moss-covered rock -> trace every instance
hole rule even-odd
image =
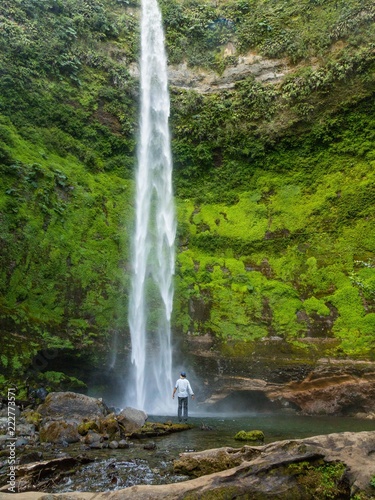
[[[85,436],[91,430],[97,432],[99,432],[99,427],[96,421],[85,421],[78,425],[78,429],[77,427],[78,432],[81,436]]]
[[[188,475],[194,477],[198,477],[232,468],[240,464],[243,459],[236,454],[231,454],[225,449],[223,449],[211,454],[207,450],[202,456],[183,454],[180,459],[174,462],[174,470],[178,473]]]
[[[40,430],[40,442],[59,443],[72,443],[80,441],[80,436],[78,432],[78,424],[73,421],[50,421],[41,425]]]
[[[168,422],[164,423],[150,422],[146,422],[140,429],[134,432],[128,434],[129,437],[136,438],[154,437],[166,435],[177,432],[185,431],[193,428],[193,426],[189,424],[176,423]]]
[[[103,418],[99,419],[99,432],[104,435],[111,440],[120,439],[121,429],[119,424],[114,413],[112,413]]]
[[[254,430],[248,431],[240,430],[234,437],[234,439],[241,441],[258,441],[263,442],[265,437],[263,432],[259,430]]]
[[[30,410],[24,410],[26,411],[22,412],[22,417],[28,422],[26,423],[32,424],[34,425],[36,430],[39,430],[39,428],[42,418],[41,414],[36,411]]]

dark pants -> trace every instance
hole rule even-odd
[[[179,422],[181,422],[183,417],[184,422],[185,421],[187,421],[188,417],[188,397],[178,397],[178,418]]]

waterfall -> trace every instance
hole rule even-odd
[[[169,414],[173,408],[171,396],[173,387],[172,374],[172,354],[170,322],[173,304],[173,281],[175,257],[174,243],[176,230],[175,213],[172,188],[172,163],[168,122],[170,108],[167,73],[167,62],[164,43],[161,14],[156,0],[142,0],[140,81],[141,91],[140,128],[138,147],[138,164],[136,178],[136,217],[133,243],[132,266],[133,270],[129,304],[129,325],[131,334],[132,350],[131,358],[132,364],[127,393],[127,398],[130,405],[154,414]]]

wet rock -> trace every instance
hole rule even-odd
[[[21,465],[39,461],[43,459],[43,455],[42,452],[34,451],[26,453],[25,453],[20,457],[19,464]]]
[[[102,449],[107,447],[103,442],[99,441],[95,441],[90,444],[89,447],[93,449]]]
[[[143,446],[143,449],[148,450],[155,450],[157,448],[156,443],[152,442],[148,443]]]
[[[130,447],[129,443],[125,440],[120,440],[118,444],[118,447],[121,449],[126,449]]]
[[[177,423],[179,424],[174,424],[171,422],[164,423],[152,422],[146,422],[139,430],[128,435],[128,437],[135,438],[150,438],[152,437],[168,435],[175,432],[179,432],[188,430],[193,428],[193,426],[189,424]]]
[[[139,430],[145,423],[148,417],[144,411],[129,407],[125,407],[117,416],[117,421],[126,433],[130,434],[135,432]]]
[[[67,472],[82,464],[86,464],[93,461],[93,460],[84,456],[73,457],[65,456],[49,460],[41,461],[18,466],[17,470],[16,491],[23,492],[38,489],[39,487],[42,489],[57,483],[61,478],[65,476]],[[21,497],[26,495],[25,493],[21,493]],[[0,492],[0,499],[2,497]]]
[[[200,430],[206,431],[210,431],[214,429],[210,426],[203,423],[200,426]]]

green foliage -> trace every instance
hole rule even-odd
[[[46,371],[39,376],[39,380],[46,386],[50,387],[54,391],[78,390],[86,387],[86,384],[79,380],[75,377],[70,377],[65,374],[61,372],[51,371]]]
[[[197,2],[189,0],[161,0],[169,56],[171,63],[179,63],[187,59],[190,65],[209,67],[222,71],[232,59],[227,56],[224,49],[230,42],[237,50],[237,55],[246,53],[250,50],[257,52],[266,57],[275,58],[287,57],[294,63],[314,57],[326,56],[334,43],[344,40],[349,47],[356,47],[365,41],[373,40],[374,34],[373,20],[374,16],[372,1],[349,0],[349,2],[330,0],[326,2],[298,2],[294,0],[277,4],[273,2],[256,0],[250,3],[239,0],[215,2],[215,6],[208,0]],[[314,22],[319,18],[319,23]]]
[[[26,367],[36,353],[36,348],[70,349],[90,345],[99,332],[103,335],[115,325],[125,277],[119,264],[119,255],[126,257],[127,250],[125,224],[127,220],[125,209],[131,187],[128,182],[110,173],[93,175],[87,172],[79,161],[71,157],[64,159],[53,154],[36,150],[34,145],[24,140],[9,126],[8,130],[13,139],[13,154],[29,162],[18,161],[9,165],[0,165],[2,192],[0,203],[2,231],[1,239],[0,312],[3,328],[19,331],[23,336],[33,338],[35,348],[30,349],[29,340],[25,340],[19,354],[5,350],[4,367],[8,373],[22,373],[21,367]],[[24,348],[31,350],[26,354]]]
[[[224,91],[204,93],[172,88],[171,124],[175,190],[178,208],[178,250],[173,328],[196,335],[208,333],[223,341],[253,341],[277,335],[295,344],[301,337],[313,335],[315,322],[325,325],[319,335],[340,341],[336,355],[373,356],[375,322],[374,225],[375,108],[373,98],[374,72],[374,8],[369,0],[290,2],[251,1],[161,0],[170,63],[184,62],[221,73],[243,53],[285,59],[289,72],[279,82],[265,83],[252,75]],[[137,126],[138,84],[131,75],[130,66],[139,56],[139,2],[99,0],[7,0],[0,5],[0,250],[0,317],[3,373],[22,378],[37,352],[47,347],[65,350],[104,345],[111,329],[127,330],[128,248],[132,216],[132,182]],[[159,320],[150,313],[150,329]],[[147,286],[151,301],[154,296],[152,286]]]

